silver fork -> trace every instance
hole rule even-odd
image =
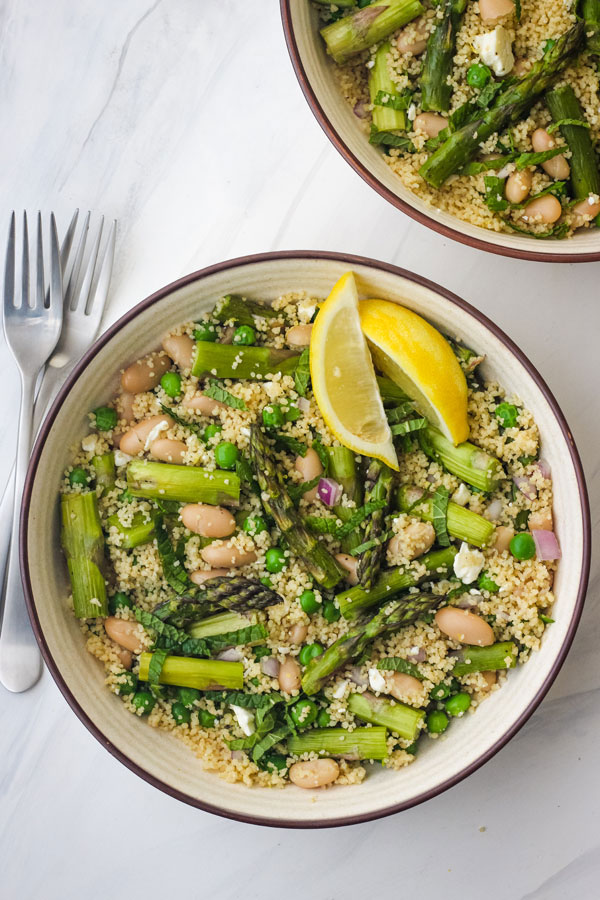
[[[41,672],[41,659],[30,625],[23,599],[19,566],[19,543],[20,501],[30,454],[33,423],[33,409],[35,385],[40,371],[56,346],[61,330],[63,308],[62,279],[56,223],[53,213],[50,220],[50,270],[49,291],[46,295],[41,212],[37,220],[36,273],[35,294],[30,289],[30,266],[27,216],[24,212],[21,280],[21,291],[17,292],[15,281],[16,224],[14,211],[11,220],[6,260],[4,294],[4,329],[7,343],[16,361],[21,380],[21,401],[19,419],[15,479],[15,501],[13,508],[11,543],[6,582],[6,597],[19,597],[19,602],[6,602],[0,635],[0,681],[11,691],[23,691],[36,682]]]
[[[55,395],[71,370],[94,340],[98,332],[106,304],[113,266],[116,235],[116,220],[109,226],[108,235],[100,254],[100,250],[104,229],[104,216],[100,222],[86,261],[85,257],[90,221],[90,211],[86,215],[75,254],[68,266],[78,218],[77,210],[73,216],[60,249],[60,257],[64,286],[63,321],[60,339],[46,367],[35,404],[34,425],[36,431]],[[12,472],[0,504],[0,521],[4,521],[6,512],[14,497],[14,482]],[[0,587],[4,582],[2,575],[5,567],[9,536],[0,535]],[[21,587],[14,601],[24,604]],[[14,602],[11,597],[7,597],[6,603]]]

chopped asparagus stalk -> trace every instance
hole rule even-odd
[[[362,487],[357,476],[356,461],[356,454],[344,446],[325,448],[329,459],[329,475],[341,485],[347,498],[354,501],[357,507],[362,504]],[[359,531],[355,531],[342,539],[342,549],[348,553],[360,544],[362,539]],[[339,505],[334,508],[335,515],[344,523],[348,521],[352,515],[354,510],[346,506]]]
[[[338,64],[344,63],[352,56],[385,39],[397,29],[424,12],[424,8],[418,0],[375,0],[367,6],[322,28],[321,34],[327,46],[328,51]]]
[[[240,479],[234,472],[219,470],[211,471],[198,468],[141,460],[132,460],[127,467],[127,479],[128,489],[133,496],[165,501],[172,500],[187,503],[199,502],[214,505],[235,505],[239,504],[240,486]]]
[[[133,517],[131,526],[124,526],[121,522],[116,514],[108,517],[107,522],[110,527],[115,527],[121,537],[119,547],[126,549],[131,549],[149,542],[155,536],[155,524],[152,518],[148,519],[144,513],[136,513]]]
[[[281,313],[269,306],[244,298],[239,295],[226,295],[217,302],[212,315],[214,319],[222,323],[233,323],[237,325],[247,325],[253,327],[255,324],[254,317],[259,317],[267,319],[281,317]]]
[[[67,560],[72,590],[74,613],[77,618],[92,618],[109,614],[103,573],[105,568],[104,541],[97,505],[97,497],[95,491],[81,493],[63,494],[61,500],[62,529],[61,538],[62,544]]]
[[[596,56],[600,56],[600,0],[582,0],[580,14],[583,18],[585,24],[586,42],[587,51]]]
[[[369,73],[369,85],[370,99],[373,106],[372,118],[374,127],[379,131],[386,132],[401,130],[405,132],[407,123],[405,108],[396,108],[390,105],[384,105],[376,101],[385,99],[386,104],[401,100],[395,83],[390,76],[388,65],[388,57],[391,49],[389,42],[384,42],[378,49],[374,58],[374,63]]]
[[[516,666],[517,647],[512,641],[496,643],[486,647],[472,646],[463,648],[453,669],[452,675],[459,677],[473,672],[492,671],[512,668]]]
[[[425,565],[427,571],[425,575],[416,574],[420,569],[406,569],[399,567],[386,570],[382,573],[374,587],[367,591],[360,586],[353,587],[337,595],[336,599],[342,614],[347,620],[355,618],[368,608],[384,600],[392,598],[395,594],[416,586],[424,581],[443,577],[448,574],[457,551],[455,547],[451,546],[441,550],[433,551],[419,558],[418,563]]]
[[[115,471],[114,454],[111,452],[98,456],[93,457],[92,462],[95,471],[96,485],[100,490],[100,497],[114,488],[116,475]]]
[[[336,757],[348,760],[380,760],[388,757],[387,734],[385,727],[360,727],[350,731],[344,728],[334,728],[328,727],[311,729],[287,739],[287,747],[289,755],[298,756],[307,753],[316,753],[324,757]]]
[[[160,683],[182,687],[188,687],[200,690],[215,690],[220,688],[239,689],[243,688],[243,663],[201,659],[190,657],[169,656],[165,659],[159,678]],[[139,677],[140,681],[147,681],[151,661],[153,654],[149,652],[143,652],[140,656]]]
[[[386,505],[372,513],[367,520],[363,538],[364,542],[368,542],[380,539],[384,532],[385,521],[391,498],[393,475],[392,471],[383,463],[377,460],[372,460],[366,473],[365,488],[365,502],[383,501]],[[378,543],[361,552],[358,560],[357,573],[360,584],[365,589],[370,589],[374,584],[378,576],[384,552],[383,543]]]
[[[469,442],[464,442],[455,446],[443,434],[430,426],[418,432],[421,448],[427,455],[436,460],[451,473],[476,488],[485,492],[492,492],[497,488],[499,481],[505,477],[500,461],[478,447]]]
[[[447,516],[447,529],[450,536],[478,547],[483,547],[489,544],[495,532],[495,526],[490,521],[470,510],[450,501],[448,505]],[[399,510],[428,522],[433,522],[433,497],[429,495],[424,495],[415,502],[414,493],[419,490],[409,486],[400,486],[396,492],[396,504]]]
[[[456,48],[456,39],[467,5],[467,0],[445,0],[442,12],[442,18],[437,18],[435,28],[428,40],[421,78],[422,109],[444,112],[449,109],[452,90],[450,80]]]
[[[361,694],[352,692],[348,700],[348,709],[359,719],[377,726],[383,726],[407,740],[414,741],[419,733],[421,723],[425,716],[425,711],[397,702],[393,703],[384,699],[376,697],[368,691]]]
[[[231,345],[201,341],[197,341],[192,375],[199,377],[210,374],[220,379],[233,379],[264,380],[277,373],[293,375],[300,356],[285,350],[275,350],[268,347]]]
[[[570,178],[575,199],[587,199],[591,194],[600,195],[600,173],[596,154],[590,134],[590,129],[584,125],[562,124],[560,130],[571,152],[569,161],[571,169]],[[583,110],[571,86],[567,84],[562,84],[546,94],[546,100],[548,108],[555,123],[567,120],[585,122]]]
[[[253,615],[245,616],[238,613],[227,611],[201,620],[190,625],[187,630],[191,637],[196,638],[202,638],[237,631],[257,622],[257,616]]]

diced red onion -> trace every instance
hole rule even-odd
[[[235,326],[228,326],[224,328],[219,342],[222,344],[231,344],[233,340],[233,336],[235,332]]]
[[[303,397],[299,397],[297,401],[297,406],[300,411],[306,413],[310,411],[310,402],[307,398]]]
[[[234,750],[232,751],[231,752],[231,759],[234,760],[242,760],[246,757],[244,751],[240,750]]]
[[[485,512],[485,517],[490,520],[496,519],[500,517],[502,513],[502,508],[503,504],[501,499],[495,499],[490,503]]]
[[[561,551],[556,536],[553,531],[532,529],[531,533],[535,543],[537,559],[541,561],[553,561],[561,558]]]
[[[513,481],[517,487],[528,499],[532,500],[537,497],[537,490],[535,486],[531,481],[531,480],[524,476],[514,476]]]
[[[369,105],[366,101],[360,100],[354,105],[353,111],[358,118],[363,119],[368,118],[369,114]]]
[[[261,671],[266,675],[273,678],[277,678],[279,673],[280,664],[276,658],[272,656],[264,657],[260,660]]]
[[[319,497],[327,506],[332,507],[338,503],[342,495],[342,488],[340,484],[331,478],[321,478],[318,484],[317,492]]]
[[[412,661],[417,662],[422,662],[426,660],[427,656],[426,651],[422,648],[412,648],[407,655],[410,656]]]
[[[368,683],[368,679],[364,677],[359,666],[354,666],[350,671],[350,677],[351,681],[359,686],[366,686]]]
[[[219,653],[216,658],[217,660],[231,662],[236,662],[242,659],[242,655],[236,648],[232,647],[224,650]]]
[[[436,476],[433,474],[428,474],[426,477],[426,479],[430,484],[435,482],[436,480]]]
[[[547,480],[551,479],[551,470],[550,466],[547,461],[543,459],[539,459],[536,464],[541,473],[543,478]]]

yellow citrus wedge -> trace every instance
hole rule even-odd
[[[320,309],[312,329],[310,345],[310,366],[312,386],[318,406],[328,427],[342,444],[357,453],[380,459],[393,469],[398,470],[397,455],[379,392],[372,360],[367,343],[361,329],[358,307],[358,294],[353,273],[349,272],[341,277]]]
[[[378,299],[369,299],[358,303],[361,325],[377,368],[391,379],[414,401],[418,411],[455,444],[467,440],[469,433],[467,413],[467,386],[465,376],[448,342],[436,329],[420,316],[408,309],[392,302]]]

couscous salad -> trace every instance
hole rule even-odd
[[[412,310],[383,299],[360,300],[352,272],[342,277],[325,301],[300,292],[284,295],[269,305],[232,294],[219,299],[212,312],[169,332],[160,349],[123,369],[119,394],[90,413],[90,431],[75,449],[61,488],[63,543],[72,589],[70,600],[90,652],[104,664],[107,685],[131,713],[183,740],[209,770],[246,785],[320,787],[361,782],[373,764],[400,770],[415,760],[423,743],[457,727],[537,649],[551,619],[553,579],[560,551],[553,528],[551,472],[542,456],[537,426],[518,398],[479,375],[483,358],[468,347],[468,335],[446,337]]]
[[[380,145],[390,166],[406,186],[427,204],[489,230],[524,233],[536,238],[568,238],[579,228],[596,227],[600,220],[600,172],[598,162],[598,142],[600,138],[599,74],[600,48],[600,0],[396,0],[339,0],[335,4],[318,1],[322,34],[341,89],[373,144]]]

